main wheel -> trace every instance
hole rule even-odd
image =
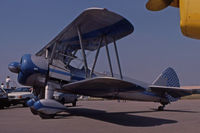
[[[30,111],[31,111],[33,115],[37,115],[38,113],[35,109],[31,108],[30,107]]]
[[[39,112],[38,111],[39,116],[43,119],[51,119],[55,117],[55,114],[46,114]]]

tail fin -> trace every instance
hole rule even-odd
[[[157,78],[153,83],[153,85],[163,86],[176,87],[180,87],[180,85],[178,77],[175,71],[173,70],[175,69],[173,69],[169,67],[170,68],[168,68],[160,74]]]

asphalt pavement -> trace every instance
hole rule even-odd
[[[0,110],[0,133],[68,133],[130,133],[161,133],[200,133],[200,100],[181,100],[166,106],[166,111],[156,111],[156,108],[160,105],[157,103],[144,102],[126,101],[119,101],[113,100],[111,101],[80,101],[77,103],[77,107],[72,107],[68,104],[68,111],[57,115],[54,119],[42,119],[38,116],[34,115],[30,112],[29,108],[24,108],[20,106],[14,106],[6,109]]]

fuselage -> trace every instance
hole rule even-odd
[[[52,82],[59,84],[62,89],[62,84],[65,84],[74,82],[86,79],[84,69],[80,69],[72,67],[71,66],[64,69],[49,66],[48,61],[45,57],[32,55],[28,54],[26,54],[22,56],[20,63],[16,62],[10,63],[8,67],[11,72],[18,73],[18,82],[23,85],[28,86],[32,86],[35,88],[44,88],[46,83],[47,78],[48,79]],[[109,94],[109,98],[105,95],[97,95],[97,97],[101,97],[113,99],[122,99],[131,100],[144,101],[163,102],[167,102],[168,100],[150,91],[149,84],[139,81],[132,79],[123,77],[125,81],[126,80],[130,82],[137,83],[139,88],[140,87],[145,91],[141,92],[140,92],[129,89],[123,90],[118,90],[111,92],[113,94]],[[100,73],[95,73],[91,76],[93,77],[102,76],[107,76],[106,74]],[[49,76],[49,73],[52,73],[57,76]],[[97,94],[98,94],[98,90],[94,90]],[[86,93],[90,96],[90,92],[86,92]],[[60,80],[59,77],[63,77]],[[79,95],[83,95],[85,94],[81,94]]]
[[[46,79],[47,78],[52,78],[47,76],[49,72],[53,72],[64,75],[69,76],[70,76],[70,81],[68,80],[62,82],[72,82],[81,80],[85,79],[84,72],[83,70],[74,68],[72,67],[66,68],[68,71],[63,72],[57,69],[49,68],[48,61],[49,60],[44,57],[40,56],[35,56],[28,54],[26,54],[22,56],[20,63],[16,62],[14,62],[10,63],[8,67],[10,71],[14,73],[18,73],[18,82],[23,85],[27,86],[31,86],[44,87]],[[55,80],[60,80],[58,79],[52,79]]]

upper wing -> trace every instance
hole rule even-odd
[[[77,28],[79,28],[81,33],[82,38],[82,42],[85,50],[96,50],[98,46],[100,40],[102,36],[106,36],[106,40],[108,44],[109,43],[113,42],[113,39],[117,40],[122,38],[127,35],[133,32],[133,25],[127,20],[123,17],[115,13],[103,8],[89,8],[83,12],[70,24],[60,33],[42,49],[38,52],[35,54],[38,56],[45,56],[45,52],[47,48],[50,54],[53,48],[53,44],[57,43],[59,44],[57,47],[58,51],[64,52],[68,51],[72,52],[76,50],[80,49],[79,39],[77,31]],[[103,41],[102,46],[106,45]]]
[[[192,88],[194,89],[188,88],[186,88],[182,87],[184,88],[174,87],[163,86],[159,86],[151,85],[153,86],[149,86],[153,92],[157,93],[161,95],[166,93],[170,95],[175,98],[179,98],[185,96],[195,94],[200,94],[200,88],[194,88],[196,89]]]
[[[85,80],[72,83],[64,85],[62,89],[58,90],[59,91],[67,93],[73,93],[83,95],[85,95],[97,97],[110,98],[114,97],[117,93],[127,91],[125,92],[132,91],[143,91],[145,90],[141,87],[133,83],[125,81],[110,77],[99,77],[97,78],[87,79]]]

